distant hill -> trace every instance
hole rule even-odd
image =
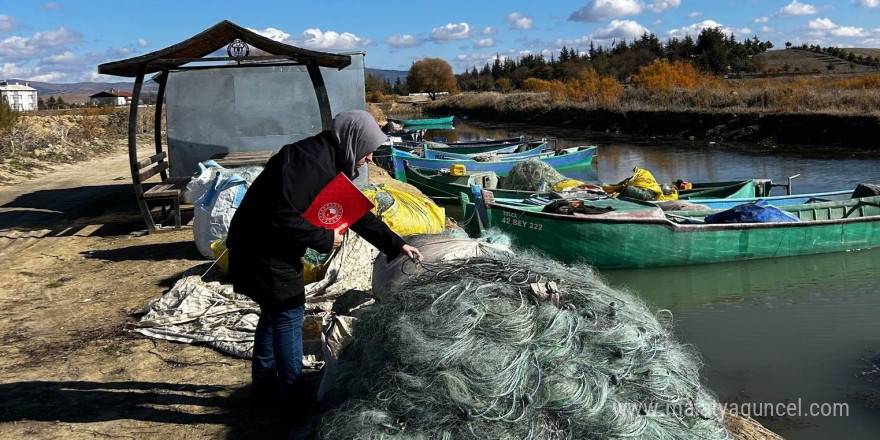
[[[375,69],[369,68],[365,68],[365,75],[371,75],[379,77],[387,80],[393,85],[396,81],[399,77],[401,82],[405,82],[407,77],[408,71],[391,70]]]
[[[763,62],[767,68],[774,67],[784,72],[786,64],[790,72],[834,74],[851,72],[855,73],[878,72],[878,68],[851,63],[845,60],[831,55],[804,50],[794,49],[786,50],[772,50],[755,56],[755,60]],[[861,49],[864,55],[868,55],[868,51],[880,51],[876,49]],[[834,66],[834,71],[829,71],[827,67],[830,64]],[[846,49],[859,53],[857,49]],[[850,64],[854,65],[850,69]]]
[[[37,89],[38,95],[46,99],[53,96],[57,98],[61,97],[66,103],[84,103],[88,101],[88,97],[104,90],[115,89],[132,93],[133,82],[85,82],[61,84],[15,79],[8,79],[9,83],[13,84],[17,82],[21,84],[26,84]],[[365,68],[365,75],[372,74],[386,79],[393,85],[398,77],[402,82],[406,80],[407,71],[388,70]],[[158,84],[151,80],[146,80],[141,91],[154,93],[158,91]]]

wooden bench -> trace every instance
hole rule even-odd
[[[138,161],[132,164],[132,175],[138,203],[150,233],[181,228],[180,197],[192,177],[168,177],[169,164],[166,152],[160,152],[149,157]],[[161,203],[161,222],[166,218],[169,212],[174,219],[174,227],[163,227],[161,223],[157,224],[154,220],[149,204]],[[144,182],[158,175],[161,181],[144,190]],[[165,210],[170,204],[170,211]]]

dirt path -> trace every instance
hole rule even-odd
[[[248,362],[224,356],[208,348],[143,339],[125,331],[125,323],[148,302],[165,292],[186,270],[207,265],[196,250],[189,230],[146,236],[131,190],[126,155],[118,154],[63,168],[13,186],[0,187],[0,390],[0,438],[68,439],[122,438],[170,439],[199,438],[283,438],[286,431],[267,417],[247,409]]]

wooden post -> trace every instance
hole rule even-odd
[[[143,216],[149,233],[154,233],[156,229],[149,207],[143,197],[143,191],[139,176],[139,171],[137,165],[137,125],[138,103],[144,78],[146,68],[146,64],[139,65],[136,80],[133,87],[132,100],[130,107],[128,134],[128,147],[132,179],[138,205]]]
[[[332,125],[332,113],[329,98],[323,78],[316,60],[310,58],[307,62],[307,67],[316,95],[320,112],[323,130],[329,130]]]

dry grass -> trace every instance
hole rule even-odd
[[[84,109],[49,112],[23,113],[12,127],[0,134],[0,160],[13,160],[20,157],[36,157],[53,162],[70,162],[83,159],[97,152],[103,151],[110,142],[127,137],[128,123],[128,109],[104,108],[90,108]],[[140,134],[153,132],[153,113],[143,111],[138,113],[138,119],[136,131]]]
[[[611,78],[601,78],[586,71],[578,80],[565,83],[530,78],[523,83],[524,92],[508,94],[486,93],[455,98],[457,105],[472,109],[487,107],[509,110],[527,110],[563,104],[577,108],[590,109],[664,111],[692,110],[710,112],[784,113],[858,115],[880,115],[880,74],[833,76],[826,75],[729,80],[725,81],[697,72],[687,64],[675,65],[664,62],[658,62],[642,68],[631,86],[622,87]]]

